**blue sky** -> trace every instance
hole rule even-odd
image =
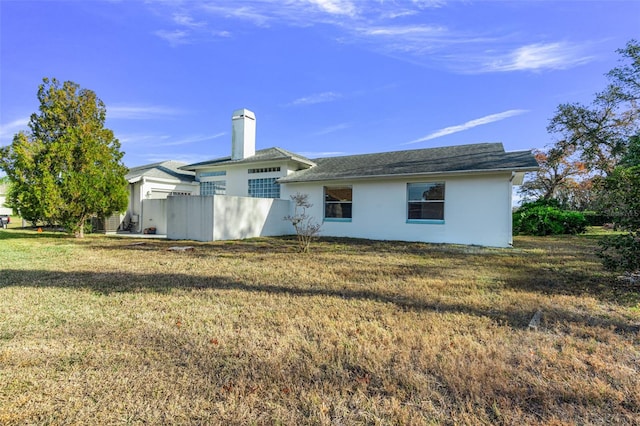
[[[311,157],[389,151],[483,142],[503,142],[507,150],[540,148],[554,141],[545,129],[558,104],[566,102],[587,102],[607,84],[604,74],[618,63],[616,50],[640,35],[640,1],[502,1],[390,0],[96,1],[0,1],[0,145],[8,145],[16,132],[26,128],[29,115],[37,110],[36,90],[43,77],[71,80],[97,93],[107,106],[107,125],[121,142],[126,166],[133,166],[170,159],[193,162],[229,155],[232,110],[248,107],[257,116],[257,149],[277,146]]]

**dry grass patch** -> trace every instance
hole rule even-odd
[[[198,244],[189,252],[166,251],[180,242],[120,239],[92,236],[83,241],[9,229],[0,233],[5,261],[0,273],[0,423],[77,424],[201,423],[226,424],[430,424],[434,423],[489,424],[632,424],[640,422],[640,349],[638,291],[618,286],[591,254],[595,241],[587,237],[517,238],[515,249],[505,249],[351,240],[323,240],[314,246],[312,255],[297,255],[295,240],[273,239]],[[527,330],[528,321],[538,308],[544,310],[541,330]]]

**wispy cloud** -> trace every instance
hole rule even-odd
[[[321,136],[343,130],[350,127],[350,123],[341,123],[336,125],[327,127],[316,132],[311,135],[313,136]]]
[[[334,101],[341,98],[343,96],[339,93],[334,92],[328,91],[330,92],[325,92],[314,94],[296,99],[288,104],[295,106],[301,105],[308,105],[329,102]]]
[[[323,151],[321,152],[302,152],[299,154],[310,159],[317,158],[339,156],[348,155],[348,153],[339,151]]]
[[[545,69],[565,69],[584,64],[595,59],[593,56],[584,54],[584,46],[562,42],[555,42],[553,43],[540,43],[525,45],[505,54],[501,55],[494,59],[487,61],[483,69],[486,71],[496,71],[500,72],[511,71],[535,71]]]
[[[179,139],[161,143],[157,144],[157,146],[175,146],[186,145],[204,141],[216,139],[221,137],[227,134],[226,132],[222,132],[212,135],[197,135],[184,137]]]
[[[164,154],[154,152],[149,154],[141,155],[132,155],[132,157],[138,159],[138,161],[133,161],[138,164],[138,165],[156,163],[168,160],[169,159],[183,162],[189,164],[197,163],[199,162],[208,160],[212,158],[211,156],[200,155],[190,154],[178,154],[171,152]],[[218,155],[213,157],[219,157]]]
[[[189,33],[184,30],[180,30],[176,29],[171,31],[165,30],[159,30],[154,32],[154,36],[155,35],[167,41],[172,46],[176,46],[189,43]]]
[[[447,2],[443,0],[381,1],[341,0],[247,0],[239,4],[232,0],[217,0],[213,2],[160,2],[168,10],[167,19],[176,29],[157,31],[155,34],[175,46],[206,38],[228,37],[232,28],[239,22],[259,27],[329,25],[334,28],[337,40],[343,43],[356,44],[386,56],[423,66],[436,67],[460,73],[535,71],[566,69],[584,64],[594,59],[591,55],[584,54],[588,49],[584,42],[576,43],[565,41],[526,39],[519,33],[506,33],[499,28],[477,30],[439,22],[429,10],[447,7]]]
[[[353,2],[346,0],[308,0],[308,2],[319,7],[323,11],[333,15],[340,15],[353,16],[357,13],[357,8]]]
[[[189,15],[185,13],[176,13],[173,17],[173,21],[177,24],[184,27],[191,28],[201,28],[207,25],[205,21],[197,21]]]
[[[5,124],[0,124],[0,144],[7,142],[17,133],[22,130],[28,130],[29,118],[20,118]]]
[[[226,135],[228,132],[222,132],[212,135],[193,135],[176,138],[169,135],[147,134],[129,134],[119,135],[120,142],[131,146],[152,145],[155,147],[161,147],[178,146],[191,144],[204,141],[216,139]]]
[[[179,109],[161,106],[150,106],[128,105],[107,106],[107,117],[111,119],[128,119],[139,120],[165,118],[173,116],[183,115],[185,112]]]
[[[499,121],[528,112],[527,110],[517,109],[511,110],[489,115],[476,119],[468,121],[462,124],[448,127],[438,130],[418,139],[408,142],[402,145],[413,144],[430,140],[456,133],[464,131],[483,125]]]

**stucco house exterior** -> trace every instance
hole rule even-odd
[[[512,243],[511,213],[512,203],[512,186],[521,184],[524,174],[539,167],[530,151],[506,152],[500,142],[313,159],[309,159],[278,147],[255,150],[256,117],[250,110],[242,109],[233,112],[231,156],[193,164],[178,166],[174,182],[181,184],[168,192],[164,208],[167,237],[173,239],[191,239],[205,241],[292,234],[294,228],[282,218],[293,211],[290,195],[306,192],[313,207],[307,212],[322,224],[321,235],[375,239],[468,244],[503,247]],[[156,191],[155,187],[132,187],[132,205],[136,202],[135,198]],[[134,186],[138,175],[143,182],[144,173],[127,177]]]
[[[13,214],[12,209],[6,206],[6,202],[8,194],[9,184],[0,182],[0,215],[11,215]]]
[[[149,200],[163,200],[172,195],[199,195],[199,186],[195,179],[195,173],[179,169],[187,163],[175,161],[165,161],[132,168],[125,176],[128,183],[129,201],[126,214],[121,218],[120,228],[127,228],[133,232],[141,232],[146,228],[157,225],[162,228],[159,232],[166,232],[164,214],[164,203]]]

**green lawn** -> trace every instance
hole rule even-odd
[[[640,292],[602,269],[593,252],[598,236],[515,238],[514,249],[336,239],[325,239],[313,245],[311,255],[297,254],[295,241],[285,238],[209,243],[124,239],[94,235],[78,240],[56,233],[12,229],[0,231],[0,246],[3,258],[0,276],[0,424],[569,424],[640,424]],[[539,330],[528,330],[529,319],[540,308],[543,314]],[[193,251],[173,252],[167,247],[193,245]]]

